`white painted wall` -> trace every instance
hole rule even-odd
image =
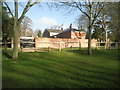
[[[56,35],[60,33],[58,33],[50,32],[50,36]]]

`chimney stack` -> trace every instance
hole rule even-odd
[[[72,29],[72,22],[69,27],[70,29],[71,31]]]
[[[63,23],[61,26],[61,30],[63,30]]]

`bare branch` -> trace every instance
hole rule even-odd
[[[91,25],[93,25],[96,19],[100,13],[103,9],[106,4],[105,1],[102,7],[101,5],[102,5],[102,3],[99,7],[101,7],[99,10],[98,13],[97,12],[94,16],[94,20],[93,20]]]
[[[28,1],[23,11],[21,16],[18,21],[21,22],[22,20],[25,16],[25,15],[33,5],[37,4],[41,1],[35,1],[35,2],[31,4],[31,1],[33,0],[28,0]]]
[[[23,11],[21,16],[18,21],[20,21],[21,22],[24,17],[25,13],[29,10],[29,6],[31,2],[29,1],[31,0],[29,0],[26,5]]]
[[[30,8],[31,7],[36,4],[40,3],[40,1],[35,1],[34,3],[30,4]]]
[[[14,19],[14,16],[10,8],[6,2],[3,3],[8,7],[6,8],[10,11],[9,12]]]
[[[24,6],[22,2],[19,2],[19,6],[21,6],[24,10]]]
[[[89,20],[90,16],[87,13],[83,11],[81,6],[79,7],[78,4],[76,3],[76,7],[83,13],[88,17]],[[80,7],[81,7],[81,8]]]

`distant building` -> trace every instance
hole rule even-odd
[[[72,28],[72,23],[71,23],[68,29],[63,30],[63,28],[60,29],[62,30],[52,29],[45,29],[44,34],[43,32],[43,37],[56,38],[66,38],[79,39],[85,39],[86,35],[86,32],[81,30],[79,30]],[[54,25],[54,27],[55,27],[55,26]]]
[[[56,35],[57,35],[62,32],[62,30],[52,29],[45,29],[45,31],[43,33],[43,37],[52,37]]]
[[[79,39],[85,39],[86,35],[87,34],[83,31],[80,31],[76,29],[68,29],[64,30],[55,37],[60,38],[66,38]]]

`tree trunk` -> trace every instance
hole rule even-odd
[[[19,30],[18,17],[18,1],[16,0],[15,3],[15,11],[14,24],[14,29],[13,42],[13,49],[12,58],[15,59],[18,57],[18,51],[19,37]]]
[[[120,29],[116,30],[118,31],[117,35],[118,34],[117,38],[118,42],[118,50],[120,50]]]
[[[91,35],[92,23],[92,5],[90,5],[90,14],[89,23],[88,32],[89,30],[88,35],[88,55],[92,55],[91,44]]]
[[[104,31],[105,29],[105,43],[106,41],[105,46],[105,51],[107,48],[108,43],[107,40],[107,31],[105,27]]]
[[[91,26],[87,29],[89,29],[89,33],[88,44],[88,55],[92,55],[91,44]]]
[[[4,39],[5,48],[5,52],[7,52],[7,38]]]
[[[13,43],[13,51],[12,58],[15,59],[18,57],[18,51],[19,39],[19,26],[15,25],[14,30]]]
[[[118,40],[118,50],[120,50],[120,40]]]

